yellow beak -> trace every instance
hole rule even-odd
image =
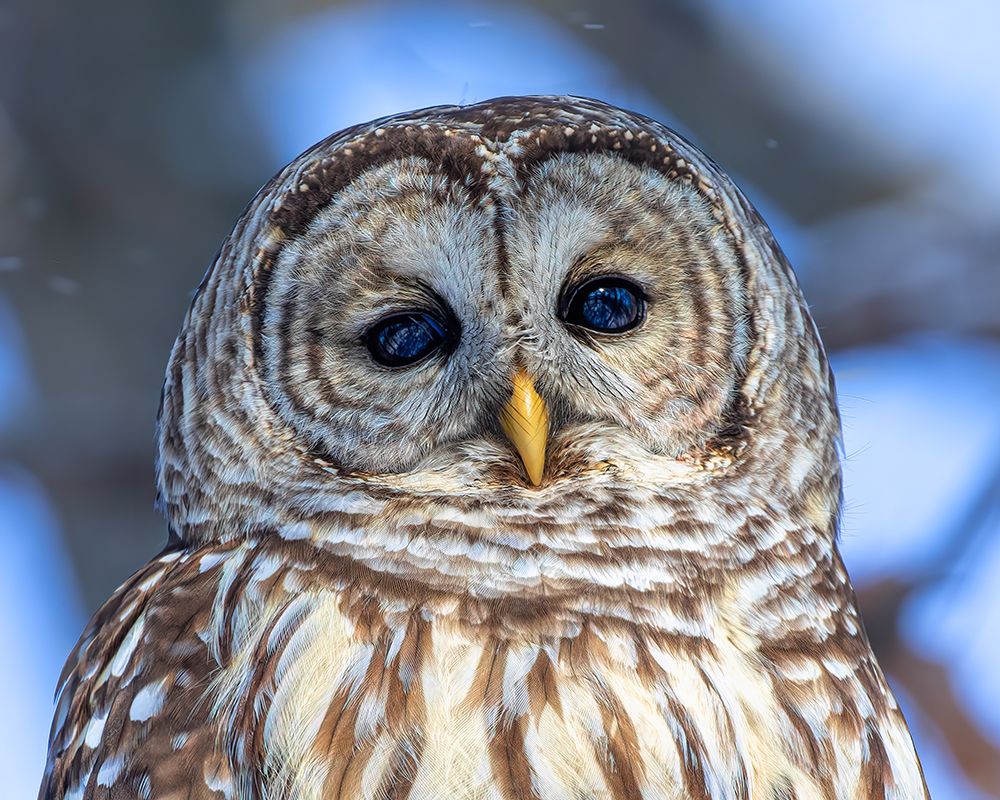
[[[532,380],[523,368],[519,368],[514,374],[512,396],[500,411],[500,422],[503,430],[518,452],[521,458],[530,481],[536,486],[540,483],[544,468],[548,429],[548,413],[546,403],[535,389]]]

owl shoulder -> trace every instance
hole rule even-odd
[[[50,735],[48,758],[38,800],[168,796],[173,789],[185,789],[184,797],[212,799],[234,796],[226,759],[217,742],[213,726],[204,724],[210,711],[202,700],[218,660],[207,632],[220,589],[219,570],[237,549],[229,545],[211,545],[190,550],[179,548],[167,549],[132,575],[94,615],[64,667],[56,694],[56,712]],[[201,773],[203,781],[191,780]]]

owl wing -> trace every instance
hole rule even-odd
[[[215,545],[191,551],[169,549],[138,571],[95,614],[64,668],[57,694],[57,707],[50,738],[49,755],[39,795],[40,800],[75,800],[166,797],[212,800],[234,797],[228,763],[220,747],[203,697],[217,663],[204,636],[218,591],[218,571],[204,566],[226,560],[227,547]]]

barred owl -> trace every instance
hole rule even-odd
[[[836,544],[841,501],[839,421],[829,364],[789,266],[761,218],[713,161],[656,121],[591,100],[562,97],[516,97],[401,114],[339,132],[298,157],[257,193],[199,287],[169,361],[158,424],[157,494],[169,528],[168,546],[97,611],[62,676],[41,798],[248,798],[557,800],[564,798],[752,800],[928,797],[905,721],[872,654]]]

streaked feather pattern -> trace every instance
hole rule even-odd
[[[840,512],[839,422],[828,364],[791,272],[763,222],[715,164],[651,119],[576,98],[508,98],[468,107],[442,108],[391,118],[336,134],[286,167],[251,203],[200,288],[171,357],[160,420],[159,491],[176,544],[137,573],[99,610],[65,668],[41,798],[245,798],[555,800],[859,800],[928,797],[906,725],[868,644],[835,540]],[[463,340],[445,366],[374,378],[337,343],[357,334],[335,327],[369,314],[389,285],[411,302],[440,273],[434,292],[460,318]],[[646,276],[657,315],[645,350],[564,341],[538,318],[572,271],[623,261]],[[553,407],[545,482],[528,487],[498,427],[481,422],[505,400],[504,382],[515,368],[529,371]]]

